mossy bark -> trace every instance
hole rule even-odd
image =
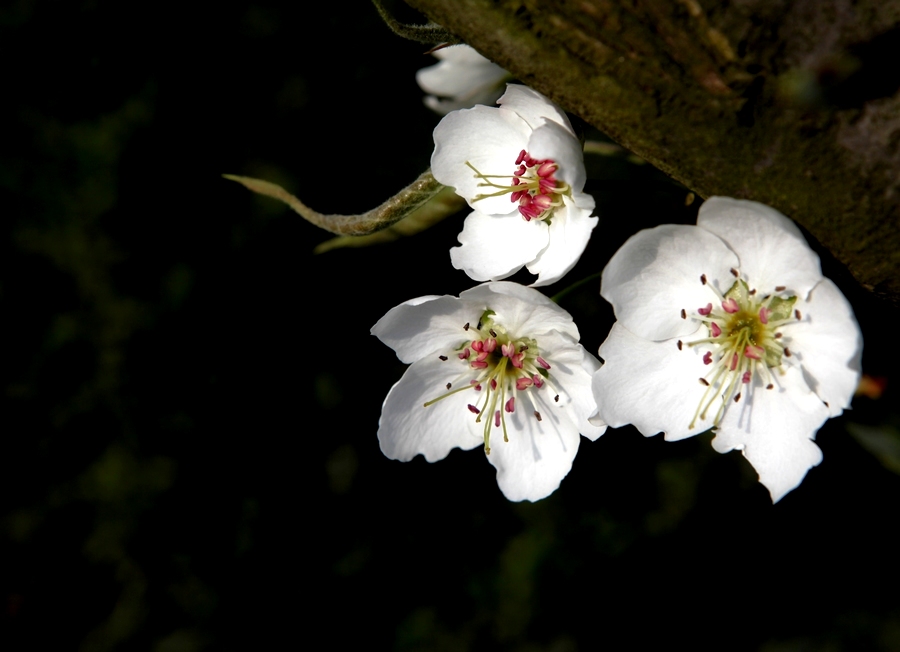
[[[893,301],[900,302],[900,78],[900,2],[892,0],[740,0],[724,3],[714,0],[561,0],[408,0],[414,6],[515,75],[702,196],[721,195],[752,199],[771,205],[799,222],[840,260],[863,285]]]

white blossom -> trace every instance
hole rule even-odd
[[[553,492],[570,469],[579,445],[580,433],[594,441],[606,428],[587,421],[597,411],[591,390],[591,376],[600,364],[578,343],[579,333],[569,314],[538,291],[510,282],[485,283],[462,293],[459,298],[448,296],[426,296],[408,301],[390,310],[372,329],[372,333],[394,350],[402,361],[411,365],[385,398],[378,433],[381,449],[387,457],[407,462],[421,453],[429,463],[445,458],[453,448],[469,449],[481,447],[497,471],[497,482],[508,500],[539,500]]]
[[[800,483],[809,469],[822,461],[821,451],[813,440],[822,423],[847,409],[859,379],[862,337],[851,307],[837,287],[821,273],[819,260],[792,222],[773,208],[754,202],[714,196],[701,207],[696,226],[666,225],[638,232],[619,249],[603,272],[601,294],[613,305],[617,321],[599,352],[606,364],[594,375],[594,390],[604,422],[616,427],[631,423],[646,437],[662,431],[671,442],[714,428],[713,447],[720,452],[741,449],[776,502]]]
[[[493,105],[503,92],[506,82],[511,76],[506,70],[488,60],[468,45],[456,45],[437,50],[432,54],[441,61],[436,64],[419,70],[416,75],[417,84],[429,95],[424,98],[425,105],[437,113],[444,115],[455,110],[472,107],[478,104]]]
[[[462,246],[451,249],[451,263],[477,281],[496,280],[508,277],[524,266],[538,277],[533,286],[547,285],[560,279],[576,264],[599,218],[589,216],[594,208],[594,199],[583,191],[586,176],[581,145],[563,111],[537,92],[521,85],[509,85],[497,108],[480,106],[447,114],[434,131],[435,150],[431,160],[434,177],[440,182],[455,189],[475,211],[467,217],[459,240]]]

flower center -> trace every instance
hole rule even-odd
[[[502,428],[504,441],[508,441],[506,414],[516,412],[522,400],[530,403],[535,419],[542,420],[532,394],[546,387],[555,394],[554,401],[559,402],[559,393],[553,386],[550,375],[551,365],[542,358],[536,340],[526,337],[517,337],[493,320],[494,311],[486,309],[474,328],[468,322],[462,327],[467,336],[455,350],[439,357],[442,361],[455,360],[463,366],[456,379],[446,384],[447,392],[424,404],[426,408],[438,401],[462,391],[476,392],[476,399],[466,407],[478,423],[484,422],[485,453],[490,455],[490,438],[492,427]]]
[[[512,175],[495,175],[483,174],[467,161],[466,165],[475,172],[475,177],[482,181],[477,186],[496,188],[496,192],[477,195],[473,201],[506,194],[510,194],[511,201],[519,203],[518,210],[526,221],[537,220],[549,221],[553,209],[563,204],[562,195],[571,194],[569,185],[554,176],[559,166],[551,159],[538,160],[531,157],[523,148],[515,161],[516,168]],[[490,179],[510,179],[510,185],[496,183]]]
[[[692,317],[706,324],[709,337],[687,343],[687,345],[708,347],[702,360],[710,369],[699,381],[707,387],[688,428],[693,429],[698,420],[705,421],[712,404],[719,403],[712,425],[718,425],[730,400],[740,401],[744,384],[751,388],[754,377],[759,377],[768,389],[774,389],[772,369],[781,369],[783,357],[790,357],[792,352],[784,345],[782,328],[800,320],[801,314],[793,308],[797,296],[785,296],[785,286],[777,286],[772,294],[760,295],[756,289],[750,289],[737,270],[731,269],[737,280],[723,296],[702,274],[700,281],[715,295],[715,301],[697,309]],[[678,346],[681,350],[684,343],[678,340]],[[686,311],[682,310],[682,317],[687,318]]]

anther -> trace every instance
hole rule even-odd
[[[468,331],[470,326],[470,323],[468,322],[464,325],[463,329],[466,331]]]
[[[700,383],[704,385],[705,386],[709,386],[710,383],[705,379],[701,377],[702,378],[699,378]]]
[[[559,396],[557,393],[554,398],[554,402],[558,402],[559,400]]]
[[[440,360],[445,361],[448,359],[447,356],[441,355],[439,357]]]
[[[681,317],[682,319],[686,319],[686,313],[685,309],[682,309],[681,312]]]
[[[495,329],[490,329],[489,332],[492,337],[495,338],[497,337],[497,333],[493,330]]]
[[[711,351],[707,351],[704,355],[703,357],[703,361],[705,365],[708,365],[712,363],[712,355]]]
[[[757,289],[755,288],[754,288],[749,291],[749,295],[753,296],[754,295],[757,293]]]
[[[779,332],[776,332],[774,336],[775,339],[779,339],[783,337],[783,333]]]
[[[739,278],[739,273],[736,269],[732,268],[731,267],[730,272],[735,278]]]
[[[708,284],[707,283],[707,278],[705,274],[701,274],[700,279],[701,283],[704,285]]]
[[[710,326],[710,330],[713,337],[717,338],[721,335],[722,331],[718,324],[715,322],[711,322]]]
[[[795,316],[798,321],[801,320],[801,313],[799,310],[795,310]]]
[[[745,384],[749,384],[749,383],[751,379],[751,372],[749,371],[745,371],[742,377],[742,383]]]
[[[680,351],[683,349],[683,342],[680,340],[677,341],[677,346]]]
[[[791,355],[789,348],[785,347],[784,350],[784,355],[788,357],[792,356]]]
[[[697,312],[701,315],[706,316],[707,316],[711,313],[712,309],[712,305],[713,304],[709,303],[704,307],[702,308],[698,308]]]
[[[451,389],[452,383],[449,383],[449,381],[446,385],[446,389],[449,390]]]
[[[480,410],[475,406],[471,404],[468,404],[467,407],[470,412],[474,414],[479,414]]]
[[[735,395],[734,400],[735,403],[739,402],[739,401],[741,397],[741,393],[739,393]]]
[[[505,407],[506,412],[511,413],[515,411],[515,397],[512,397],[506,402]]]
[[[541,415],[539,412],[535,410],[534,413],[535,418],[540,422],[542,419]]]
[[[740,307],[736,300],[732,297],[729,298],[725,299],[722,304],[722,308],[728,313],[731,314],[737,313]]]
[[[786,288],[786,286],[780,285],[781,286],[776,286],[775,289],[776,292],[781,292],[785,290]]]
[[[767,390],[770,390],[774,388],[774,385],[770,383],[766,387]]]

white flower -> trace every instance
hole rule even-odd
[[[403,362],[412,364],[384,401],[378,434],[381,449],[388,458],[407,461],[421,453],[429,463],[442,459],[455,447],[467,450],[481,445],[497,472],[498,485],[509,500],[538,500],[552,493],[569,471],[579,445],[579,432],[593,441],[605,431],[605,425],[593,425],[587,420],[597,411],[591,391],[591,376],[600,363],[578,343],[579,333],[569,314],[536,290],[509,282],[485,283],[459,295],[419,297],[391,309],[372,329],[372,333],[394,350]]]
[[[451,263],[477,281],[507,278],[524,266],[538,277],[534,286],[552,284],[571,269],[582,254],[598,218],[590,216],[594,206],[594,198],[582,192],[586,177],[581,146],[562,110],[538,93],[524,86],[509,85],[497,108],[482,106],[449,113],[434,130],[435,148],[431,161],[433,175],[442,184],[453,187],[475,211],[467,217],[459,240],[462,246],[451,249]]]
[[[713,446],[719,452],[742,450],[775,502],[799,485],[809,469],[821,462],[821,451],[812,440],[823,423],[848,407],[859,378],[862,337],[848,301],[830,280],[822,276],[819,260],[793,223],[773,208],[754,202],[714,196],[701,206],[696,226],[664,225],[634,234],[612,258],[603,273],[601,293],[614,307],[617,321],[599,352],[605,364],[594,376],[594,389],[603,419],[613,427],[631,423],[646,437],[664,430],[667,441],[679,440],[715,427]]]
[[[488,60],[468,45],[456,45],[436,50],[433,55],[441,61],[434,65],[419,70],[416,75],[417,82],[422,89],[431,95],[424,97],[425,104],[434,111],[443,115],[455,110],[472,107],[478,104],[493,105],[503,92],[506,82],[511,76],[506,70]]]

